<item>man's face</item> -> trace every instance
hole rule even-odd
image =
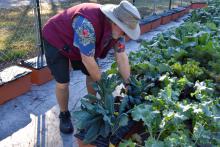
[[[112,35],[113,39],[117,39],[125,35],[125,33],[114,23],[112,23]]]

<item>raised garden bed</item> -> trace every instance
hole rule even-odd
[[[183,16],[184,14],[184,12],[185,8],[181,7],[177,7],[179,8],[174,8],[168,11],[171,12],[172,12],[172,18],[170,18],[174,21]]]
[[[191,6],[190,4],[190,6],[186,6],[184,12],[184,14],[188,14],[190,10]]]
[[[191,5],[191,9],[198,9],[203,8],[208,6],[209,5],[205,2],[192,2]]]
[[[25,67],[31,70],[32,70],[31,76],[31,80],[32,84],[40,85],[45,83],[53,79],[53,76],[52,76],[50,71],[48,67],[47,66],[45,59],[45,58],[40,59],[42,58],[34,57],[36,58],[34,58],[24,61],[21,62],[20,65]]]
[[[151,23],[151,29],[154,29],[160,26],[161,24],[161,16],[157,15],[153,15],[149,16],[145,18],[142,20],[141,21],[142,24],[147,24]]]
[[[180,15],[178,16],[183,17],[185,14],[185,9],[187,8],[183,7],[179,7],[177,9],[180,11]]]
[[[31,89],[31,75],[30,77],[31,70],[29,70],[29,69],[17,66],[12,66],[5,69],[0,72],[0,104],[2,104],[23,94]]]
[[[168,12],[165,12],[160,15],[161,17],[161,24],[163,25],[169,23],[172,19],[172,12],[166,11]]]
[[[142,34],[146,33],[150,31],[152,26],[151,22],[149,22],[145,20],[141,20],[140,25],[141,30],[141,34]]]

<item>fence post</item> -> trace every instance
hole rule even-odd
[[[44,53],[43,40],[42,35],[42,31],[41,31],[42,29],[41,24],[42,26],[41,20],[40,7],[39,0],[34,0],[34,10],[36,22],[36,26],[37,38],[38,39],[37,44],[38,48],[40,49],[40,53],[37,58],[37,67],[41,67],[45,64],[44,63],[43,57]]]
[[[44,54],[43,45],[42,35],[41,28],[42,30],[41,24],[42,26],[41,21],[40,9],[39,0],[36,0],[37,8],[38,24],[40,39],[40,43],[41,53]]]
[[[171,9],[172,0],[170,0],[169,3],[169,9]]]
[[[156,1],[154,0],[153,3],[153,15],[156,14]]]

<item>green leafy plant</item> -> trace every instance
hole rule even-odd
[[[186,79],[190,79],[190,81],[195,81],[197,79],[202,79],[202,77],[204,73],[203,74],[203,69],[199,67],[200,63],[195,61],[188,61],[187,63],[182,65],[179,63],[178,62],[173,65],[172,64],[172,68],[174,72],[177,76],[181,77],[185,75],[188,78]]]
[[[119,116],[115,115],[114,100],[114,98],[112,94],[118,84],[117,81],[117,76],[113,75],[110,78],[107,74],[103,74],[101,80],[94,84],[94,88],[97,92],[99,96],[95,96],[90,94],[86,95],[85,97],[81,99],[82,109],[82,110],[77,111],[73,112],[73,117],[77,120],[76,127],[80,130],[85,130],[86,132],[83,142],[88,144],[97,139],[97,137],[101,136],[105,138],[109,136],[115,130],[115,126],[116,124],[118,128],[121,125],[126,125],[126,124],[128,120],[125,114],[123,114]]]
[[[84,107],[82,110],[83,115],[77,117],[84,121],[79,123],[81,129],[91,129],[86,142],[93,140],[99,135],[104,136],[113,136],[114,132],[121,126],[126,126],[129,120],[142,123],[142,128],[140,132],[136,132],[127,139],[121,138],[120,147],[135,146],[155,147],[166,146],[195,146],[205,145],[220,146],[219,134],[220,130],[220,121],[219,117],[220,109],[220,82],[219,78],[220,68],[220,33],[219,29],[220,23],[219,12],[220,8],[218,4],[212,2],[212,6],[202,10],[197,10],[193,12],[192,16],[188,21],[177,28],[166,31],[153,38],[151,41],[141,41],[140,50],[136,52],[132,52],[129,56],[132,74],[127,92],[123,92],[124,96],[119,99],[119,109],[115,113],[114,104],[114,98],[111,94],[116,85],[122,82],[118,79],[107,82],[109,78],[105,78],[104,83],[98,83],[95,88],[101,97],[89,96],[81,101]],[[116,68],[116,64],[114,63],[108,73],[111,74],[118,74]],[[103,135],[101,131],[107,130],[107,133]],[[101,127],[96,129],[98,123]],[[91,104],[90,100],[94,101]]]

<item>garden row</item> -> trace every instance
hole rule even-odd
[[[36,58],[31,59],[18,64],[19,65],[12,66],[7,68],[0,71],[0,104],[2,104],[14,98],[27,92],[31,89],[31,84],[39,85],[43,84],[51,80],[52,78],[51,74],[44,61],[36,57]],[[144,19],[140,22],[141,28],[141,32],[142,34],[147,32],[157,27],[162,24],[165,24],[173,20],[175,20],[187,13],[189,12],[190,8],[199,8],[207,6],[207,4],[203,3],[194,3],[190,6],[185,8],[178,8],[167,11],[160,15],[154,15],[145,19]],[[128,42],[129,38],[127,38]]]
[[[204,9],[193,11],[191,17],[183,24],[176,29],[172,29],[158,35],[150,41],[142,41],[139,51],[130,53],[129,58],[132,74],[130,78],[130,84],[126,89],[117,70],[115,62],[110,69],[102,75],[102,80],[93,85],[98,94],[97,96],[87,95],[81,99],[81,110],[73,112],[73,118],[76,119],[77,134],[75,135],[78,139],[80,146],[91,146],[106,147],[110,146],[129,147],[141,146],[150,147],[161,147],[210,146],[220,146],[220,44],[220,8],[218,3],[215,3]]]

